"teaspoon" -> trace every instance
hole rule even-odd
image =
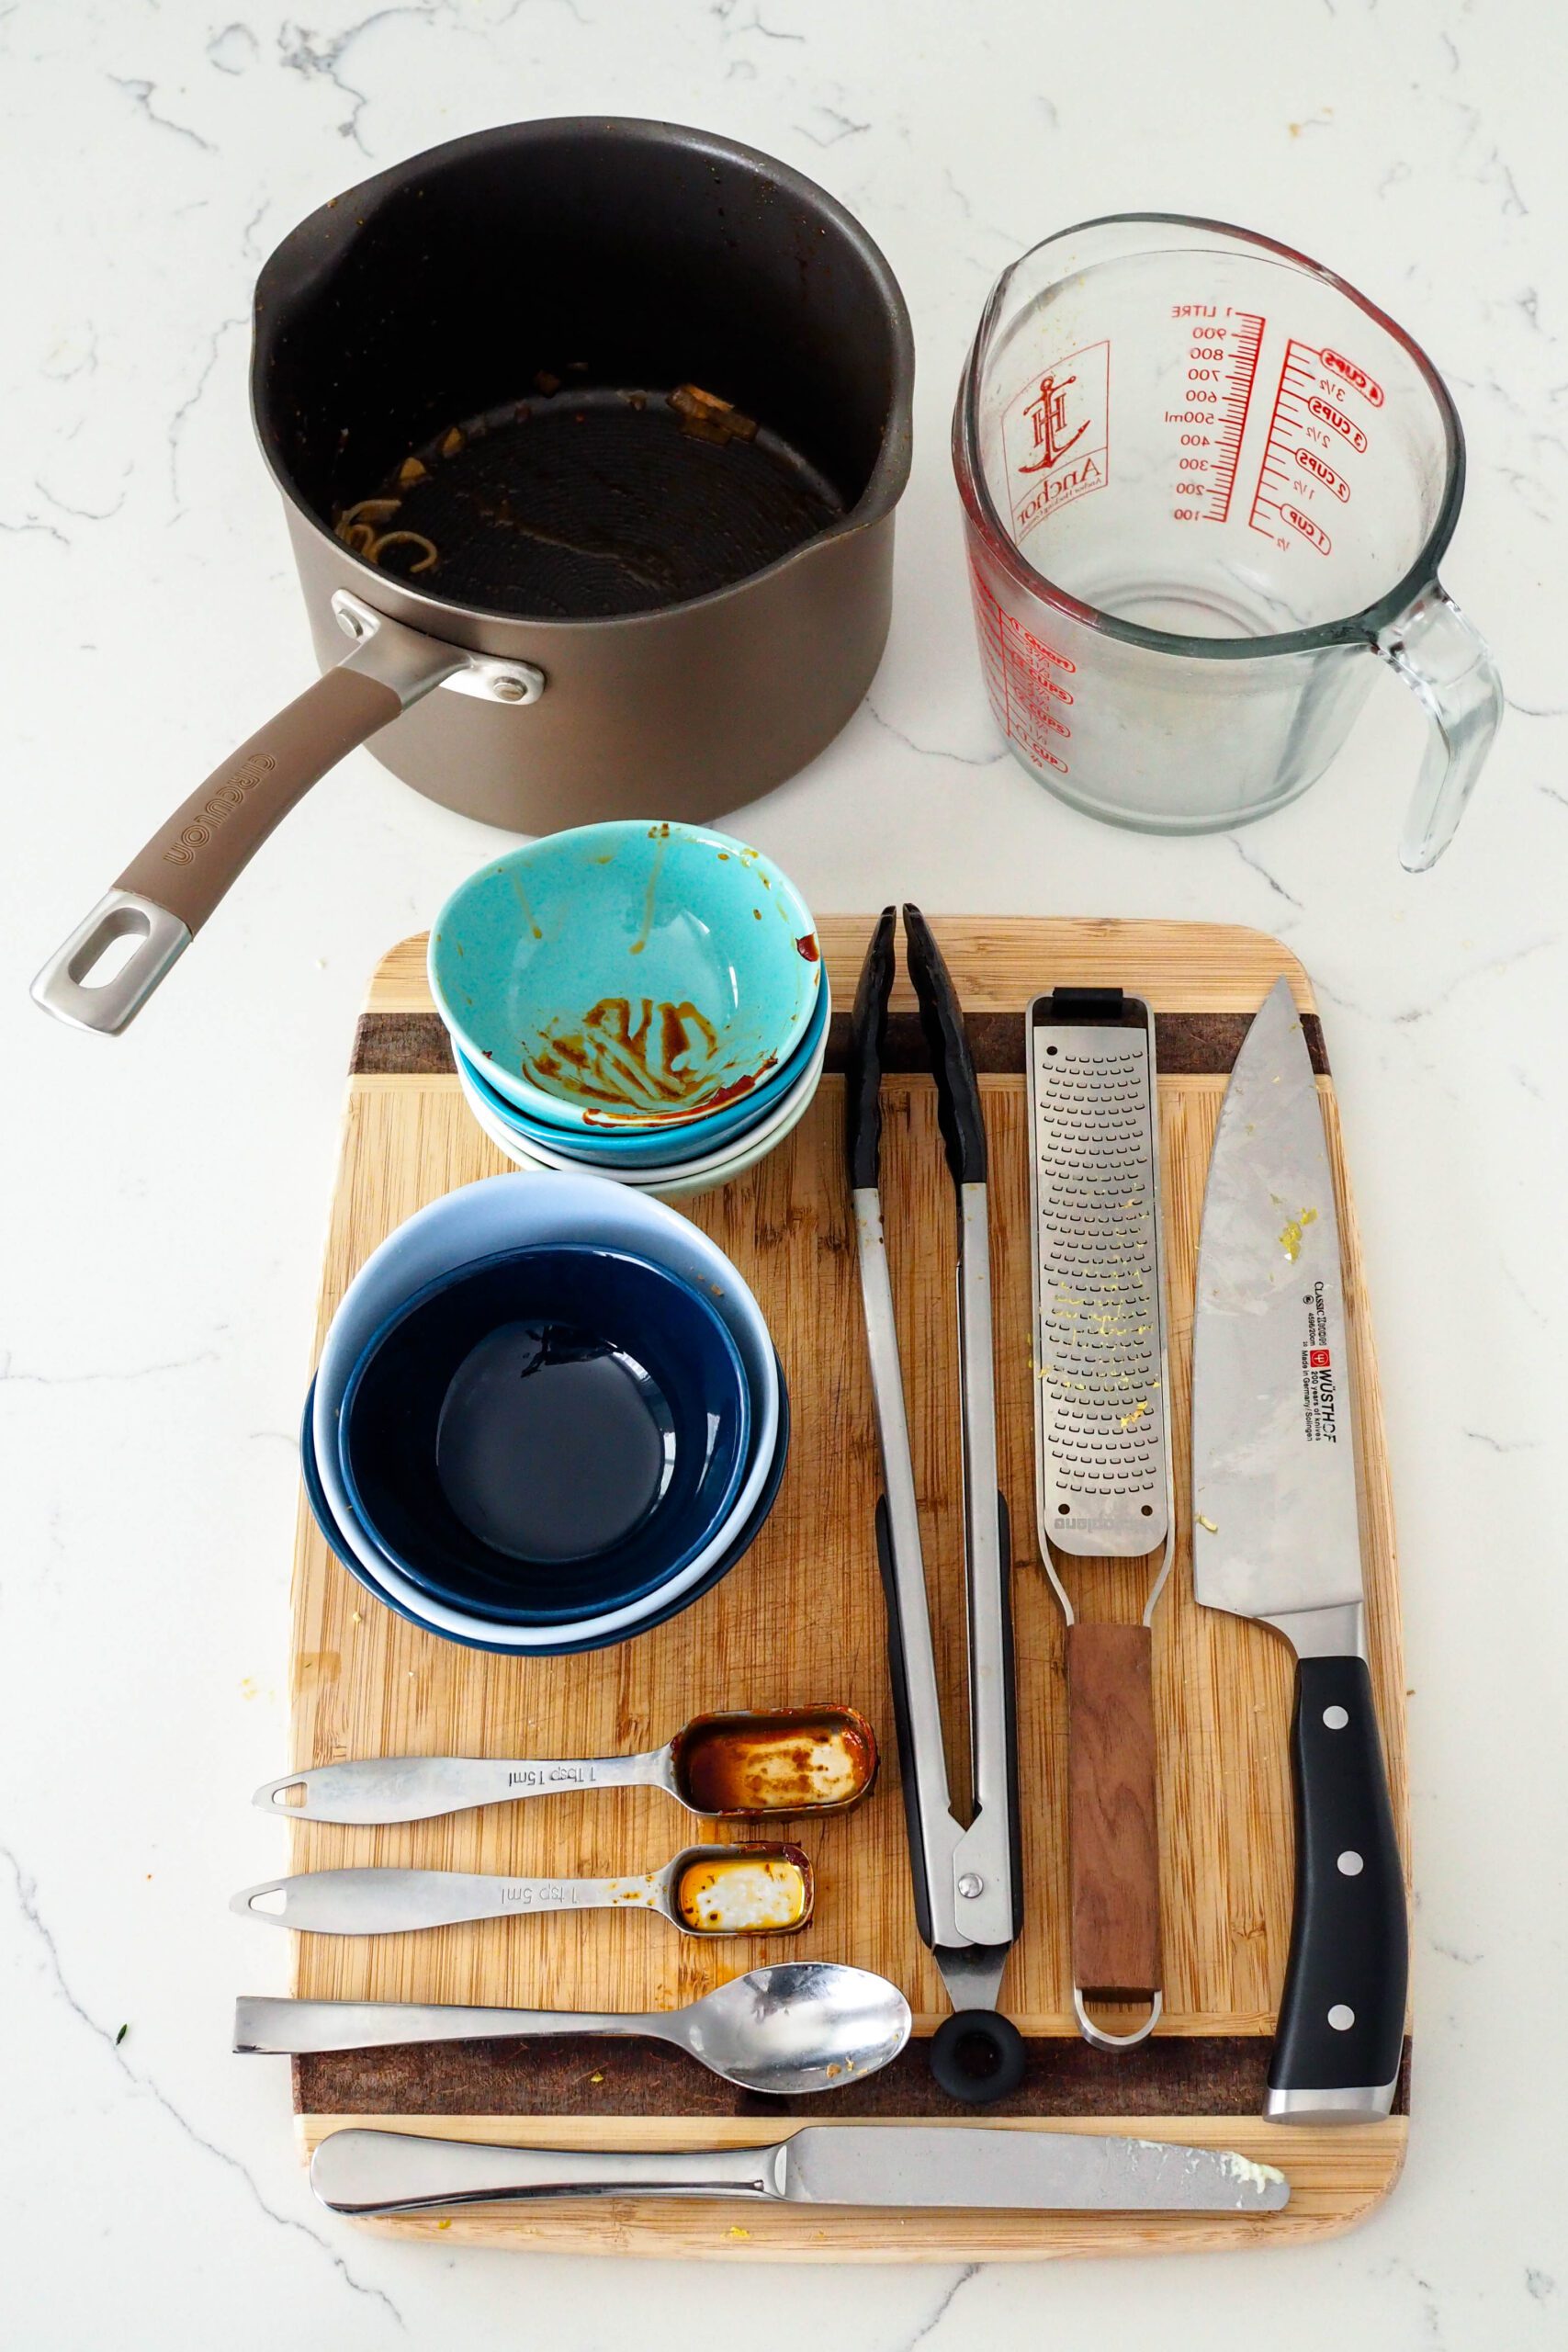
[[[683,2050],[718,2076],[748,2091],[795,2097],[843,2086],[887,2064],[904,2048],[912,2028],[908,2004],[896,1986],[872,1973],[842,1964],[806,1962],[759,1968],[675,2010],[645,2014],[535,2010],[449,2005],[241,1997],[235,2006],[234,2051],[243,2053],[312,2053],[442,2041],[563,2035],[648,2037]]]

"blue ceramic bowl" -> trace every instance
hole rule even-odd
[[[722,1147],[738,1146],[775,1110],[807,1069],[830,1016],[830,992],[822,986],[797,1049],[779,1070],[737,1102],[674,1129],[613,1131],[600,1127],[564,1129],[521,1110],[491,1080],[491,1064],[477,1067],[454,1040],[454,1051],[460,1067],[497,1117],[527,1142],[532,1136],[560,1155],[579,1158],[584,1165],[626,1168],[670,1165],[685,1159],[705,1157]]]
[[[439,1607],[435,1615],[424,1615],[417,1594],[389,1564],[372,1565],[377,1557],[361,1531],[352,1537],[339,1525],[326,1495],[314,1446],[315,1383],[307,1396],[300,1435],[302,1478],[307,1500],[321,1534],[334,1556],[367,1594],[414,1627],[458,1645],[502,1657],[578,1655],[615,1645],[675,1617],[716,1586],[751,1548],[773,1509],[786,1465],[790,1437],[790,1414],[781,1370],[779,1419],[774,1448],[755,1503],[738,1532],[698,1582],[626,1628],[572,1639],[533,1639],[524,1647],[517,1641],[493,1637],[501,1630]]]
[[[442,1275],[398,1308],[365,1348],[346,1385],[339,1427],[341,1466],[351,1510],[380,1552],[418,1588],[463,1611],[502,1624],[562,1625],[634,1603],[680,1575],[722,1531],[747,1466],[751,1421],[750,1393],[738,1349],[712,1303],[668,1271],[628,1253],[581,1244],[511,1250]]]
[[[553,1127],[600,1133],[682,1127],[750,1098],[780,1074],[800,1048],[817,1002],[821,967],[813,918],[791,883],[761,854],[725,835],[681,824],[634,820],[583,827],[547,836],[479,870],[448,899],[431,933],[428,965],[432,996],[456,1044],[513,1106]]]
[[[710,1300],[734,1340],[747,1377],[754,1427],[749,1465],[734,1507],[734,1524],[750,1517],[773,1459],[780,1403],[777,1360],[761,1307],[739,1269],[702,1229],[667,1205],[598,1173],[512,1172],[462,1186],[435,1199],[398,1227],[370,1255],[349,1283],[325,1335],[317,1373],[313,1435],[318,1470],[335,1521],[352,1535],[357,1534],[341,1470],[341,1413],[348,1379],[368,1342],[413,1295],[457,1268],[504,1251],[547,1243],[584,1243],[618,1250],[663,1267]],[[632,1623],[651,1604],[646,1600],[588,1623],[584,1634],[610,1633]],[[682,1574],[694,1586],[711,1563],[705,1550]],[[728,1542],[728,1521],[710,1547],[714,1555]]]

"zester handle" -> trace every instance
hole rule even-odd
[[[1091,2025],[1083,2009],[1084,2000],[1149,2000],[1156,2016],[1161,1980],[1159,1860],[1152,1690],[1152,1634],[1146,1626],[1079,1622],[1066,1629],[1069,1816],[1073,1977],[1081,2029],[1100,2046],[1122,2046],[1143,2038],[1147,2027],[1130,2036],[1112,2036]]]

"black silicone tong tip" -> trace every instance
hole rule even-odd
[[[881,1128],[880,1092],[889,998],[894,976],[896,910],[890,905],[883,910],[867,948],[853,1003],[846,1067],[845,1140],[851,1190],[875,1189],[879,1179]]]
[[[964,1026],[963,1011],[945,962],[923,914],[916,905],[906,903],[902,910],[908,970],[919,1003],[920,1018],[938,1091],[939,1124],[955,1185],[984,1184],[987,1179],[987,1144],[979,1089]]]

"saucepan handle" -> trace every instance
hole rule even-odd
[[[1443,588],[1435,580],[1375,639],[1376,650],[1416,695],[1431,721],[1431,729],[1400,847],[1401,863],[1412,873],[1428,870],[1449,845],[1492,745],[1502,715],[1503,696],[1499,676],[1485,641]]]
[[[494,661],[404,626],[340,593],[333,608],[356,642],[343,661],[277,714],[217,768],[131,861],[110,890],[44,967],[32,986],[33,997],[46,1011],[73,1025],[112,1035],[123,1029],[151,995],[261,844],[309,788],[351,751],[443,681],[461,674],[471,690],[505,702],[532,702],[543,688],[543,675],[529,664]],[[91,975],[113,943],[129,935],[136,942],[128,956],[96,986]]]

